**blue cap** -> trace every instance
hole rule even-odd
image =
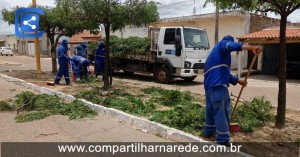
[[[226,36],[221,40],[227,40],[233,42],[234,42],[234,38],[232,36],[228,35]]]
[[[89,66],[90,62],[91,61],[87,59],[85,60],[84,60],[82,64],[85,66]]]
[[[81,45],[87,47],[88,46],[88,42],[84,41],[86,42],[82,42]]]
[[[61,43],[64,44],[68,44],[69,43],[67,39],[63,39]]]
[[[105,45],[103,41],[101,41],[98,43],[98,47],[104,47]]]

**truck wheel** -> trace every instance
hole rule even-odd
[[[165,67],[161,67],[157,69],[156,72],[156,78],[157,82],[162,83],[168,83],[170,80],[170,75],[169,70]]]
[[[192,76],[194,77],[186,77],[182,78],[187,82],[190,82],[194,80],[197,76]]]

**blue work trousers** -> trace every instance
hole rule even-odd
[[[97,78],[98,75],[102,75],[103,77],[104,73],[104,68],[105,58],[99,58],[101,59],[97,59],[96,62],[96,74],[95,72]]]
[[[67,85],[70,84],[69,71],[69,69],[68,64],[62,64],[59,66],[59,70],[55,79],[54,83],[59,83],[62,77],[63,75],[65,79],[65,81]]]
[[[216,133],[216,139],[218,143],[228,143],[230,140],[230,134],[229,130],[230,120],[230,107],[231,109],[230,99],[227,87],[222,85],[217,85],[219,86],[214,86],[209,88],[205,90],[206,96],[206,110],[205,121],[204,134],[207,136],[214,135],[212,134]]]

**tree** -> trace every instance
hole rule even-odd
[[[155,2],[147,2],[147,0],[126,0],[123,4],[121,0],[81,0],[79,3],[83,10],[83,13],[80,19],[88,19],[88,20],[98,24],[103,24],[104,26],[106,41],[105,47],[106,53],[105,59],[104,80],[104,90],[108,90],[112,83],[112,79],[110,65],[110,55],[109,50],[110,30],[114,31],[119,30],[123,28],[128,25],[140,26],[147,25],[158,20],[159,16],[157,11],[157,7]],[[110,75],[110,81],[108,76]],[[78,1],[74,0],[72,1]]]
[[[218,42],[219,38],[219,3],[217,2],[215,2],[216,9],[215,16],[215,46]],[[203,6],[204,7],[206,7],[208,3],[213,2],[213,0],[206,0]]]
[[[240,9],[238,8],[244,9],[250,11],[269,12],[270,11],[280,15],[281,16],[280,27],[280,43],[279,66],[280,64],[279,73],[279,83],[278,104],[277,113],[275,127],[279,128],[283,128],[285,125],[286,98],[286,28],[287,18],[291,13],[300,8],[300,0],[257,0],[253,1],[245,0],[210,0],[214,2],[219,2],[221,9]]]
[[[47,37],[50,42],[51,46],[52,67],[52,74],[57,72],[57,60],[56,48],[58,44],[60,37],[64,35],[69,37],[77,33],[81,32],[85,29],[89,29],[91,30],[99,27],[95,24],[87,24],[84,20],[73,18],[80,13],[80,9],[76,8],[72,2],[64,0],[56,0],[56,7],[42,6],[36,6],[44,10],[45,14],[40,17],[40,29],[45,31]],[[12,9],[3,9],[2,11],[5,22],[6,20],[10,24],[14,24],[15,18],[15,11],[19,8],[18,6]]]

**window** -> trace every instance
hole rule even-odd
[[[170,45],[174,45],[175,43],[175,28],[167,28],[165,32],[164,44]]]
[[[209,49],[209,44],[207,35],[206,31],[194,29],[186,28],[184,28],[183,35],[184,33],[185,46],[186,48],[190,48]]]

